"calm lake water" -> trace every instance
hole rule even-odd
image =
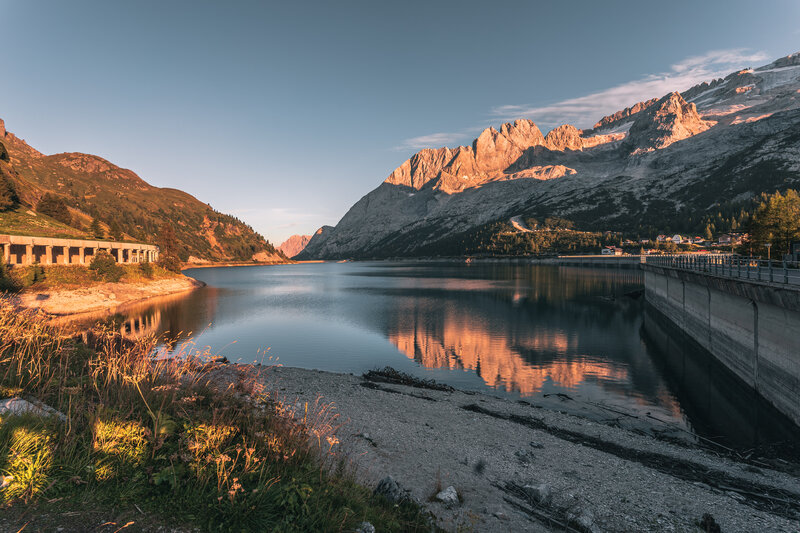
[[[110,319],[128,335],[168,334],[178,339],[167,347],[173,350],[190,338],[197,348],[228,357],[230,361],[271,363],[355,374],[386,366],[465,389],[503,395],[643,431],[691,440],[708,439],[741,449],[782,443],[797,437],[795,427],[734,378],[637,297],[643,285],[640,271],[483,263],[365,262],[195,269],[184,272],[209,286],[186,296],[175,296],[126,311]]]

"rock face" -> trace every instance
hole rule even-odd
[[[421,150],[390,174],[385,183],[403,186],[418,190],[430,184],[433,188],[448,194],[452,194],[493,181],[502,180],[505,176],[504,171],[510,166],[530,147],[544,144],[544,137],[536,125],[528,120],[518,120],[513,123],[503,124],[499,131],[492,127],[484,130],[469,147],[462,146],[452,149],[446,148]]]
[[[604,117],[594,125],[594,130],[616,126],[615,125],[629,121],[635,115],[646,109],[658,101],[657,97],[646,101],[637,103],[620,111]]]
[[[531,120],[521,120],[484,130],[470,146],[421,150],[392,172],[384,182],[352,206],[337,225],[315,235],[298,258],[372,258],[437,254],[441,246],[453,251],[470,233],[497,223],[506,223],[513,217],[543,218],[557,216],[574,221],[579,229],[595,230],[641,231],[644,226],[666,230],[670,220],[700,220],[706,213],[717,212],[762,192],[800,186],[800,60],[800,52],[759,68],[737,71],[721,79],[704,82],[681,93],[675,92],[638,103],[600,119],[593,130],[581,130],[570,125],[562,125],[544,135]]]
[[[298,254],[306,247],[312,236],[310,235],[292,235],[277,248],[284,253],[287,257],[292,258]]]
[[[667,95],[640,113],[630,128],[626,145],[631,147],[633,153],[641,153],[665,148],[674,143],[701,133],[713,126],[713,122],[703,120],[698,113],[695,104],[686,102],[679,93],[674,92]]]

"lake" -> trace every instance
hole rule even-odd
[[[357,374],[386,365],[424,379],[433,379],[462,389],[501,395],[644,432],[693,441],[714,442],[739,449],[779,445],[797,438],[796,428],[644,302],[640,270],[513,264],[506,262],[358,262],[191,269],[184,273],[209,285],[198,291],[140,305],[106,320],[129,336],[153,334],[170,336],[165,348],[174,352],[191,339],[194,347],[236,362],[274,364]]]

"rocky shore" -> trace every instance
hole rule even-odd
[[[111,313],[124,306],[145,300],[150,298],[186,292],[205,286],[203,282],[183,276],[140,283],[105,283],[89,287],[36,290],[26,290],[14,297],[16,306],[26,309],[39,309],[49,314],[57,316],[104,312]]]
[[[371,378],[276,366],[262,368],[258,377],[264,388],[295,407],[297,413],[313,412],[316,402],[331,404],[338,417],[338,449],[348,457],[362,482],[397,500],[410,497],[426,505],[444,530],[493,532],[522,531],[800,531],[800,466],[786,463],[782,466],[759,464],[731,454],[718,453],[692,445],[670,442],[539,406],[536,402],[514,401],[444,388],[438,390]],[[246,379],[242,366],[218,365],[212,375],[223,382]]]

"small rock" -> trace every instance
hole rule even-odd
[[[697,524],[704,532],[711,533],[721,533],[721,528],[710,513],[705,513],[702,518]]]
[[[440,492],[435,496],[436,500],[442,503],[448,507],[451,507],[458,504],[459,500],[458,495],[456,489],[452,486],[448,486],[447,488]]]
[[[56,416],[62,421],[66,421],[66,415],[40,402],[33,403],[18,397],[12,397],[0,401],[0,415],[7,414],[17,414],[30,413],[39,416]]]
[[[503,521],[507,521],[509,518],[507,514],[502,510],[500,510],[493,513],[493,515],[498,519]]]
[[[529,498],[535,503],[544,505],[549,504],[552,498],[552,493],[550,485],[545,483],[540,484],[530,484],[523,486],[523,489]]]
[[[374,491],[374,494],[384,496],[390,503],[401,503],[413,500],[407,490],[403,490],[398,483],[394,480],[392,476],[387,476],[380,481]]]
[[[369,522],[365,521],[365,522],[360,523],[355,531],[355,533],[376,533],[376,530],[374,526]]]
[[[519,450],[514,453],[514,454],[520,463],[526,465],[530,464],[533,460],[533,456],[530,452]]]
[[[532,441],[528,444],[533,448],[539,449],[543,449],[544,447],[544,445],[540,443]]]
[[[587,531],[598,531],[594,526],[594,514],[590,509],[582,508],[577,508],[567,514],[567,517],[569,521],[574,523]]]
[[[13,481],[14,477],[12,476],[0,475],[0,489],[6,488]]]

